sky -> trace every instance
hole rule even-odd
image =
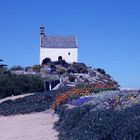
[[[0,0],[0,58],[10,67],[17,65],[26,66],[34,65],[35,64],[39,64],[39,55],[40,43],[39,28],[43,23],[46,28],[46,34],[53,35],[76,35],[78,39],[79,51],[79,62],[83,62],[90,66],[94,68],[102,68],[114,78],[123,87],[136,88],[140,88],[140,0]]]

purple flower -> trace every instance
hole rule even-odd
[[[79,106],[93,99],[93,97],[82,97],[84,98],[79,98],[75,100],[70,101],[69,103],[73,105]]]

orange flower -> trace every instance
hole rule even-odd
[[[95,89],[99,89],[100,91],[101,87],[104,88],[102,87],[108,88],[112,85],[103,84],[105,85],[102,84],[102,85],[99,83],[96,84],[91,84],[87,87],[77,88],[78,87],[73,87],[71,90],[67,91],[56,97],[55,101],[52,105],[51,108],[53,108],[53,109],[57,107],[57,105],[58,105],[62,104],[70,98],[79,96],[79,97],[81,96],[90,95],[92,91],[93,92]]]

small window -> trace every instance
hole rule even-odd
[[[70,52],[67,54],[70,55]]]

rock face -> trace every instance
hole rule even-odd
[[[41,66],[42,65],[36,65],[30,68],[30,69],[26,69],[26,72],[21,72],[22,75],[23,74],[32,74],[30,73],[36,74],[51,80],[56,80],[61,78],[62,81],[64,85],[71,86],[82,85],[86,84],[90,84],[99,83],[103,85],[111,85],[114,87],[119,88],[119,84],[108,74],[106,73],[104,69],[98,68],[97,69],[86,66],[84,63],[77,63],[75,62],[72,64],[67,63],[65,60],[62,60],[58,61],[53,61],[48,62],[45,64]],[[16,73],[17,74],[16,70],[14,73]]]
[[[90,84],[99,83],[103,85],[112,85],[117,88],[119,87],[119,85],[110,75],[106,73],[104,69],[100,69],[100,68],[97,69],[86,66],[84,63],[77,63],[69,64],[62,60],[63,61],[52,62],[42,67],[40,71],[41,76],[46,77],[50,79],[58,79],[58,77],[61,77],[64,84],[65,85],[73,86],[86,84]],[[55,70],[54,68],[55,66]]]

